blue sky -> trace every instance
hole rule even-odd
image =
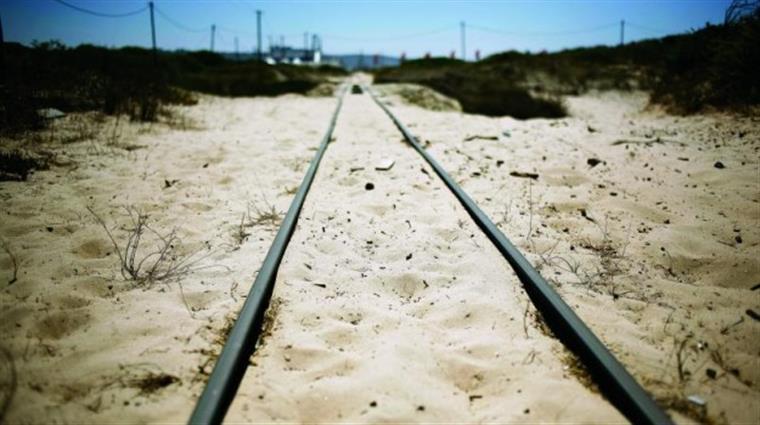
[[[326,53],[352,53],[400,55],[404,51],[408,57],[417,57],[429,52],[434,55],[448,55],[453,49],[460,56],[460,21],[466,21],[466,48],[469,59],[477,48],[484,55],[511,49],[536,51],[602,44],[615,44],[619,41],[620,20],[626,19],[626,41],[682,32],[701,27],[707,22],[720,23],[730,0],[695,0],[517,1],[269,1],[155,0],[156,9],[186,29],[181,29],[160,15],[155,16],[158,46],[164,49],[202,49],[210,47],[210,24],[217,24],[216,50],[234,51],[234,38],[238,38],[241,51],[252,51],[256,44],[255,9],[263,10],[263,43],[266,50],[269,37],[279,40],[282,35],[288,45],[303,46],[304,32],[320,34]],[[1,0],[0,12],[6,40],[28,44],[35,40],[57,39],[68,45],[87,43],[109,46],[150,46],[149,15],[147,11],[124,18],[104,18],[78,12],[52,0]],[[118,14],[138,10],[146,5],[146,1],[122,0],[64,0],[74,5],[104,13]]]

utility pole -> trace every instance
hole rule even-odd
[[[4,37],[3,33],[2,20],[0,16],[0,86],[4,86],[6,83],[6,75],[5,58]]]
[[[154,9],[154,5],[153,1],[149,1],[150,19],[151,26],[152,46],[154,66],[157,62],[157,58],[156,35],[155,30]]]
[[[211,28],[210,48],[211,53],[212,52],[214,51],[215,38],[215,35],[216,25],[212,23]]]
[[[256,10],[257,20],[257,58],[260,62],[262,59],[262,53],[261,28],[261,14],[262,14],[261,10]],[[270,50],[271,48],[271,40],[270,42]]]
[[[304,51],[308,51],[309,49],[308,32],[304,32]]]
[[[620,25],[620,44],[621,46],[624,45],[624,34],[625,24],[625,20],[621,20]]]
[[[461,40],[461,56],[463,61],[466,61],[466,55],[465,34],[465,22],[461,20],[460,24]]]
[[[234,39],[235,50],[236,60],[238,61],[240,60],[239,53],[239,41],[237,35]]]

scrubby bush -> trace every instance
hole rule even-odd
[[[561,102],[555,98],[534,96],[525,88],[513,83],[513,67],[503,67],[497,70],[485,70],[477,64],[469,64],[457,60],[434,58],[406,62],[396,69],[385,69],[378,72],[375,79],[377,83],[401,82],[422,84],[458,101],[464,112],[494,116],[508,115],[520,119],[543,117],[544,118],[556,118],[565,116],[566,112]]]
[[[636,42],[621,46],[600,46],[570,49],[558,52],[533,54],[509,51],[490,56],[479,62],[469,63],[442,58],[411,61],[397,67],[376,71],[376,82],[405,82],[423,84],[458,100],[466,112],[494,115],[510,115],[518,118],[563,116],[562,105],[554,100],[558,96],[579,94],[592,89],[642,89],[652,91],[652,100],[680,112],[694,112],[709,107],[742,109],[747,105],[760,105],[760,10],[755,10],[736,22],[724,25],[713,25],[685,34]]]
[[[185,91],[189,90],[229,96],[277,95],[290,92],[305,93],[330,76],[339,74],[341,70],[331,67],[318,67],[272,66],[256,61],[232,61],[212,52],[160,52],[156,55],[150,50],[131,47],[110,49],[88,45],[69,48],[57,42],[34,43],[30,48],[17,43],[5,43],[6,69],[6,87],[0,93],[0,123],[4,132],[16,132],[39,128],[43,124],[36,112],[40,108],[56,108],[65,112],[95,110],[110,114],[127,114],[132,120],[157,121],[162,105],[193,102]]]

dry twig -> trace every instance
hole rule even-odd
[[[11,261],[13,269],[12,279],[8,281],[8,285],[14,284],[17,280],[18,268],[18,261],[16,255],[12,252],[8,243],[4,238],[0,238],[0,244],[9,257]]]
[[[124,207],[131,220],[131,227],[127,229],[128,237],[122,247],[116,240],[113,234],[104,221],[92,208],[86,207],[105,231],[119,257],[122,277],[127,280],[131,280],[141,284],[150,284],[154,282],[180,277],[205,267],[196,267],[197,263],[211,255],[196,256],[199,250],[187,255],[175,253],[182,244],[175,229],[163,235],[154,230],[147,224],[149,216],[132,207]],[[158,247],[146,254],[142,244],[145,236],[149,233],[158,246]]]

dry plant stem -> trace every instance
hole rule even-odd
[[[675,341],[676,347],[677,345],[676,352],[677,369],[679,380],[683,384],[686,380],[686,375],[688,372],[685,368],[685,363],[687,359],[687,355],[684,352],[689,340],[688,337],[679,342]]]
[[[17,374],[13,358],[10,352],[5,347],[0,347],[0,360],[8,369],[9,378],[7,384],[7,388],[2,388],[0,395],[2,398],[2,402],[0,405],[0,423],[4,423],[5,416],[15,394],[17,387]]]
[[[533,211],[532,188],[532,181],[528,181],[529,187],[529,229],[526,238],[529,241],[531,241],[532,230],[533,224]]]
[[[526,338],[529,338],[528,329],[527,318],[529,313],[531,302],[529,299],[526,303],[526,306],[523,317],[523,325],[524,331]]]
[[[17,280],[18,268],[18,261],[16,256],[11,250],[9,245],[6,240],[0,238],[0,244],[9,257],[10,257],[13,269],[13,274],[12,279],[8,281],[8,285],[14,284]]]
[[[87,207],[88,211],[93,215],[98,223],[103,227],[119,257],[122,277],[127,280],[131,280],[141,284],[149,284],[159,281],[182,276],[205,267],[193,267],[200,261],[208,257],[211,253],[201,257],[196,257],[197,251],[189,255],[173,256],[173,251],[176,247],[181,245],[181,241],[176,235],[176,229],[163,236],[147,225],[148,216],[140,212],[133,207],[125,207],[132,223],[127,241],[123,248],[119,244],[102,218],[91,208]],[[147,229],[159,242],[159,247],[154,251],[148,253],[138,260],[141,249],[141,243]]]
[[[117,114],[114,122],[114,126],[107,144],[111,146],[116,146],[121,136],[120,128],[120,124],[121,114]]]

